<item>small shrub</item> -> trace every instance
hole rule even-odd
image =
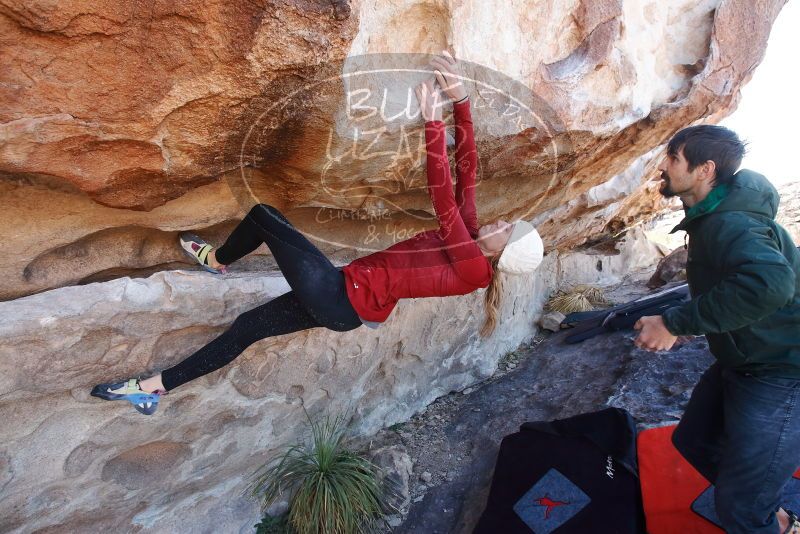
[[[266,464],[255,473],[252,494],[260,498],[264,509],[277,500],[285,493],[289,494],[288,523],[297,534],[350,534],[366,530],[382,517],[382,512],[385,507],[383,492],[377,476],[378,468],[366,459],[348,450],[343,446],[344,430],[344,419],[340,416],[333,418],[329,416],[320,422],[309,421],[312,439],[310,444],[292,446],[276,459]]]
[[[607,306],[608,302],[605,297],[603,290],[597,287],[585,285],[579,285],[568,291],[560,291],[548,301],[546,308],[551,311],[555,311],[567,314],[574,312],[591,311],[597,306]]]

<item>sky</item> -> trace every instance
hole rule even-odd
[[[797,103],[797,90],[800,84],[800,0],[789,0],[780,13],[773,26],[764,59],[756,69],[750,82],[743,88],[740,102],[736,111],[719,124],[734,130],[748,145],[748,152],[741,166],[763,174],[775,184],[800,181],[800,167],[793,160],[793,156],[800,155],[798,130],[800,126],[800,107]]]

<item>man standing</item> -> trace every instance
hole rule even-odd
[[[779,200],[776,190],[763,176],[748,170],[737,171],[744,153],[744,146],[735,133],[720,126],[701,125],[683,129],[669,142],[666,157],[660,166],[663,196],[680,196],[687,214],[675,230],[685,230],[689,235],[687,273],[692,300],[659,316],[643,317],[635,324],[640,333],[635,342],[638,347],[653,351],[670,349],[679,335],[705,335],[717,361],[704,373],[693,392],[685,412],[673,436],[673,442],[682,455],[715,486],[716,510],[727,533],[770,534],[800,531],[789,514],[779,508],[782,490],[800,464],[800,254],[786,231],[774,221]]]

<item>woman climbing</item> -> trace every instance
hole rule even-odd
[[[457,60],[446,54],[431,61],[438,84],[452,102],[455,121],[457,187],[453,191],[439,91],[431,79],[415,88],[425,123],[428,189],[439,224],[439,229],[424,232],[381,251],[358,259],[339,270],[275,208],[262,204],[254,206],[222,246],[216,249],[192,234],[181,234],[179,243],[191,257],[211,272],[218,273],[262,244],[267,245],[291,288],[289,292],[238,316],[228,330],[178,364],[151,378],[96,385],[90,394],[105,400],[128,400],[141,413],[149,415],[155,412],[161,396],[181,385],[229,364],[249,346],[259,340],[321,326],[340,332],[352,330],[364,324],[373,327],[387,319],[400,298],[464,295],[488,286],[485,301],[487,317],[480,334],[487,335],[495,328],[501,288],[500,271],[519,273],[535,270],[542,258],[542,241],[529,223],[520,220],[513,225],[501,220],[478,228],[475,202],[475,178],[477,161],[469,99],[456,74]]]

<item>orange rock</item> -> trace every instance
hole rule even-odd
[[[5,247],[0,298],[8,299],[54,287],[125,274],[142,275],[173,266],[178,259],[166,250],[169,232],[231,223],[255,201],[267,201],[292,214],[291,219],[314,236],[327,253],[351,257],[371,251],[364,243],[376,216],[390,219],[378,226],[381,246],[434,223],[416,143],[419,119],[361,120],[350,112],[354,91],[391,89],[390,107],[404,104],[409,82],[427,75],[426,56],[389,56],[396,53],[433,53],[448,45],[461,57],[472,97],[481,168],[477,197],[482,223],[500,217],[533,217],[565,204],[622,172],[638,157],[665,142],[677,129],[700,119],[718,120],[735,108],[739,90],[762,58],[770,28],[783,0],[680,2],[669,7],[647,0],[628,5],[615,0],[576,3],[504,3],[489,10],[477,0],[436,7],[413,0],[388,3],[333,1],[140,3],[132,0],[54,3],[13,0],[0,7],[0,175],[0,239]],[[547,244],[568,248],[592,235],[581,211],[573,209],[574,221],[542,234]],[[661,208],[656,192],[640,188],[612,219],[623,226]],[[353,76],[363,66],[382,64],[419,72]],[[331,223],[319,223],[320,210],[340,212]],[[557,234],[565,231],[573,236],[563,241]],[[569,232],[572,222],[583,230]]]

